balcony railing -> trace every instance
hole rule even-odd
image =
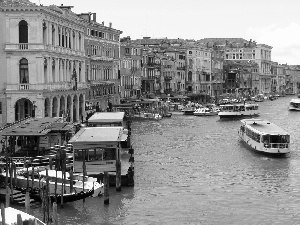
[[[185,66],[181,67],[177,67],[177,70],[185,70]]]
[[[47,45],[43,44],[27,43],[18,43],[16,44],[6,43],[5,47],[5,51],[20,51],[20,50],[24,51],[29,50],[27,51],[36,50],[46,50],[58,53],[68,54],[75,55],[84,56],[84,51],[81,51],[63,47],[59,46]]]
[[[44,90],[68,90],[73,89],[74,83],[70,82],[61,82],[63,83],[58,83],[40,84],[7,84],[6,86],[6,90],[9,91],[14,91],[18,90],[23,91]],[[77,89],[83,89],[87,88],[87,84],[85,82],[83,83],[77,83]]]

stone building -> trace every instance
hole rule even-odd
[[[86,23],[70,10],[73,7],[65,6],[38,6],[26,0],[15,1],[11,0],[0,1],[0,35],[0,45],[4,47],[0,49],[0,74],[2,82],[0,84],[0,102],[2,109],[2,113],[0,118],[1,126],[30,116],[41,117],[52,117],[63,116],[70,121],[79,121],[85,114],[84,107],[86,86],[85,67],[84,36]]]
[[[105,27],[104,22],[98,23],[96,19],[96,13],[82,13],[78,15],[86,24],[84,39],[84,45],[86,60],[86,76],[88,87],[86,93],[86,110],[90,112],[90,108],[91,108],[97,111],[101,111],[106,110],[108,105],[120,103],[119,93],[120,91],[119,63],[120,57],[120,36],[122,31],[113,28],[111,23]]]

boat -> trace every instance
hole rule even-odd
[[[94,194],[94,189],[89,189],[91,190],[77,192],[65,194],[63,195],[63,203],[72,202],[79,200],[86,199],[84,198],[92,197]],[[51,194],[49,195],[51,202],[56,202],[57,204],[61,203],[62,197],[62,195],[59,193],[55,194]],[[30,198],[31,198],[37,201],[42,201],[42,197],[40,192],[36,190],[30,192]],[[26,191],[25,189],[24,192]]]
[[[172,115],[173,114],[169,112],[165,114],[163,114],[163,117],[171,117]]]
[[[291,99],[289,105],[289,110],[300,111],[300,99]]]
[[[218,111],[219,112],[216,108],[210,108],[202,107],[197,109],[196,109],[193,114],[195,115],[193,116],[211,116],[218,115]]]
[[[232,104],[220,105],[220,110],[221,110],[218,114],[218,115],[220,118],[221,119],[226,118],[230,118],[234,119],[235,118],[252,117],[259,116],[260,112],[259,113],[259,108],[258,104],[248,103],[244,103],[246,104]]]
[[[242,124],[239,129],[238,133],[240,138],[250,147],[254,150],[260,152],[275,154],[285,154],[290,152],[290,137],[289,133],[282,128],[266,120],[258,119],[241,119]]]
[[[76,173],[73,174],[73,178],[72,193],[70,190],[70,182],[71,180],[69,172],[65,172],[66,176],[65,181],[63,179],[63,175],[62,171],[51,170],[47,170],[47,172],[45,168],[39,168],[35,167],[34,170],[30,167],[27,172],[27,168],[17,170],[16,175],[16,189],[23,190],[27,188],[27,183],[29,189],[33,191],[34,190],[38,190],[46,185],[47,176],[49,181],[49,189],[50,195],[55,193],[60,194],[62,190],[64,183],[64,189],[66,196],[68,193],[70,200],[72,195],[74,199],[78,197],[78,193],[83,193],[87,195],[93,190],[92,197],[96,197],[104,193],[104,184],[97,182],[97,179],[92,177],[84,176],[82,174]],[[4,172],[0,175],[1,180],[5,180],[6,173]],[[54,189],[57,184],[56,190]],[[32,172],[34,173],[32,177]]]
[[[187,107],[181,110],[182,111],[184,115],[194,115],[195,108],[193,107]]]
[[[45,225],[47,224],[43,222],[36,217],[24,212],[14,208],[10,207],[6,207],[4,210],[3,215],[1,211],[0,220],[3,221],[2,216],[6,217],[5,218],[5,224],[9,225],[18,224],[26,224]],[[19,215],[20,215],[19,218],[21,217],[22,221],[19,221],[18,216]]]

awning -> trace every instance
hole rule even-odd
[[[29,118],[9,125],[5,127],[0,131],[0,135],[5,136],[43,136],[52,131],[58,131],[59,129],[63,130],[67,130],[72,128],[73,125],[69,123],[65,122],[63,122],[63,118],[59,117],[52,118],[48,117],[44,117],[46,118]]]
[[[123,122],[125,114],[124,112],[98,112],[94,114],[88,119],[88,123],[95,124],[102,124],[115,123],[119,123]]]
[[[101,148],[117,148],[118,144],[121,140],[121,139],[123,132],[123,127],[84,127],[86,128],[82,128],[71,138],[72,139],[68,142],[73,145],[73,149],[76,150],[90,149]]]

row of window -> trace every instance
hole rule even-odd
[[[108,32],[104,32],[90,29],[87,29],[87,36],[92,36],[101,38],[109,40],[119,41],[119,35],[113,34]]]

